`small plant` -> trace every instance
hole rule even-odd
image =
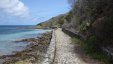
[[[80,27],[80,32],[82,33],[87,29],[86,25],[87,26],[85,22],[81,24]]]
[[[82,44],[80,43],[84,42],[79,39],[75,37],[73,37],[71,38],[72,42],[73,43],[77,43]]]

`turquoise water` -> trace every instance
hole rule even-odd
[[[26,29],[24,28],[31,27],[33,26],[0,26],[0,56],[3,55],[8,55],[13,54],[13,51],[20,51],[24,49],[28,44],[29,43],[22,43],[24,42],[17,43],[12,42],[15,41],[27,38],[34,38],[38,36],[42,33],[49,31],[49,30],[35,29]],[[23,28],[25,29],[20,29]]]

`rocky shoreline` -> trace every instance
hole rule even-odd
[[[42,35],[41,37],[33,38],[25,39],[18,41],[16,41],[17,43],[22,42],[28,42],[31,44],[27,46],[25,50],[18,52],[17,52],[13,55],[5,55],[1,57],[0,58],[1,59],[6,60],[2,63],[5,64],[40,64],[43,60],[45,57],[45,55],[46,53],[51,40],[52,34],[52,32],[48,32],[43,34]]]

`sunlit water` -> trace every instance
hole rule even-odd
[[[24,49],[28,44],[29,43],[22,43],[24,42],[17,43],[12,42],[18,40],[19,40],[27,38],[33,38],[34,36],[34,38],[38,36],[42,33],[49,31],[49,30],[35,29],[22,29],[20,28],[33,27],[31,26],[0,26],[0,56],[3,55],[8,55],[13,54],[13,51],[20,51]]]

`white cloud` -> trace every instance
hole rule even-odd
[[[15,16],[18,16],[23,17],[27,15],[28,15],[28,9],[24,4],[24,3],[19,0],[0,0],[0,10],[2,10],[6,12],[7,13],[9,13]]]

